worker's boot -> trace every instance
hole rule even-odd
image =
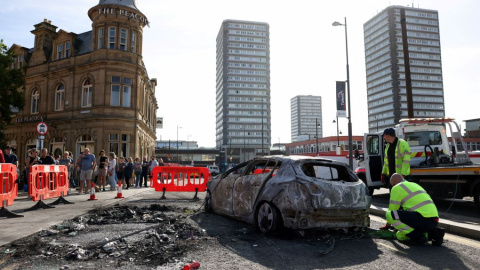
[[[428,233],[428,240],[430,240],[432,241],[432,245],[437,246],[441,246],[443,242],[443,239],[445,234],[445,230],[442,228],[437,227],[432,231]]]

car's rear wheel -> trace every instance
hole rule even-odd
[[[271,233],[277,230],[281,226],[281,222],[280,215],[277,209],[271,203],[267,202],[262,202],[258,208],[255,218],[258,229],[263,233]]]
[[[207,192],[207,193],[205,197],[205,201],[204,206],[205,212],[209,212],[209,213],[213,212],[212,202],[211,200],[212,198],[211,193],[208,189]]]

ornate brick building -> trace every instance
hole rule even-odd
[[[14,44],[11,48],[17,56],[12,68],[24,68],[26,83],[24,91],[27,104],[14,115],[12,125],[6,131],[8,143],[15,148],[23,167],[25,157],[28,149],[41,146],[41,138],[37,135],[36,127],[39,122],[45,122],[48,126],[48,131],[43,140],[43,145],[56,155],[60,155],[65,150],[73,152],[75,157],[87,146],[95,155],[102,149],[115,152],[118,156],[142,156],[154,153],[157,103],[155,96],[156,79],[150,79],[143,61],[142,52],[143,29],[148,23],[146,16],[138,9],[135,0],[100,0],[99,4],[88,11],[88,15],[92,21],[92,30],[79,34],[57,29],[48,19],[36,24],[31,32],[35,35],[34,47],[30,49]]]

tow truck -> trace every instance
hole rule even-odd
[[[462,138],[459,125],[451,118],[407,118],[399,121],[395,128],[397,137],[404,139],[409,143],[411,152],[411,174],[406,178],[419,184],[434,198],[449,198],[462,199],[466,197],[474,197],[475,206],[480,209],[480,164],[472,163]],[[384,157],[385,143],[381,132],[364,134],[364,140],[365,150],[359,167],[356,171],[357,176],[364,181],[372,195],[374,190],[386,186],[380,181]]]

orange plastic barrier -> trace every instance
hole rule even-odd
[[[60,198],[55,202],[51,204],[65,203],[71,204],[62,197],[67,195],[69,190],[68,171],[67,166],[63,165],[35,165],[30,168],[28,192],[32,199],[32,201],[39,201],[39,204],[27,210],[34,210],[40,208],[51,208],[40,202],[43,200],[53,198]]]
[[[151,187],[155,188],[155,191],[163,191],[162,199],[165,199],[165,191],[172,192],[176,191],[185,192],[196,192],[194,198],[198,199],[197,195],[198,191],[206,192],[206,184],[210,178],[209,170],[205,167],[178,167],[158,166],[153,169],[151,175],[152,175],[150,183]]]
[[[0,209],[0,217],[14,218],[17,217],[23,217],[22,215],[18,215],[11,212],[4,207],[11,206],[16,198],[17,198],[18,192],[17,182],[16,181],[18,176],[17,173],[17,168],[15,165],[2,163],[0,166],[0,204],[1,208]]]
[[[12,204],[17,196],[17,192],[18,190],[16,181],[17,177],[17,168],[14,164],[9,164],[1,163],[0,166],[1,183],[0,188],[0,206],[2,207],[14,205]]]

